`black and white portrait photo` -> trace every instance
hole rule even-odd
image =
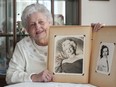
[[[112,43],[101,42],[100,45],[99,55],[96,69],[97,71],[97,72],[105,74],[108,74],[106,75],[110,74],[111,67],[113,58],[114,50],[115,45],[116,44]]]
[[[72,73],[77,74],[75,73],[79,74],[82,74],[83,72],[83,63],[84,51],[83,53],[84,49],[84,35],[76,35],[76,36],[74,35],[70,36],[72,35],[67,36],[63,36],[57,35],[59,36],[55,36],[55,42],[54,55],[55,53],[54,57],[55,59],[54,64],[55,62],[54,66],[55,64],[54,69],[55,73],[67,73],[71,74]]]

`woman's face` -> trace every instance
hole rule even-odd
[[[105,48],[103,50],[103,56],[107,56],[108,52],[108,50],[109,49]]]
[[[71,45],[67,45],[65,48],[64,52],[68,55],[72,55],[74,52],[74,51]]]
[[[42,44],[40,45],[44,44],[43,45],[48,43],[48,35],[49,27],[53,24],[49,24],[51,23],[47,20],[46,16],[41,13],[36,12],[32,14],[28,17],[28,24],[27,31],[29,34],[36,42]]]
[[[72,55],[74,52],[74,50],[72,46],[74,45],[71,45],[71,41],[67,40],[63,42],[62,45],[63,50],[66,55]]]

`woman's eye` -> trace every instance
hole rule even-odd
[[[29,25],[32,27],[35,26],[35,23],[33,23]]]
[[[39,21],[39,24],[44,25],[44,21]]]

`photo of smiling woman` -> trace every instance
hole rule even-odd
[[[57,40],[56,38],[56,48],[55,63],[55,72],[58,73],[76,73],[80,74],[83,73],[83,49],[84,45],[83,47],[84,42],[83,39],[84,41],[84,36],[80,36],[74,37],[73,36],[69,37],[65,37],[61,36],[60,38],[59,36]]]

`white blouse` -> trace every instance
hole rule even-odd
[[[47,64],[46,65],[47,61],[47,52],[48,46],[39,46],[34,42],[36,41],[32,40],[29,36],[27,37],[26,37],[16,44],[16,46],[14,51],[13,56],[10,61],[8,71],[7,69],[6,80],[8,84],[22,82],[31,81],[30,76],[35,73],[39,73],[43,71],[45,68],[46,70]]]

